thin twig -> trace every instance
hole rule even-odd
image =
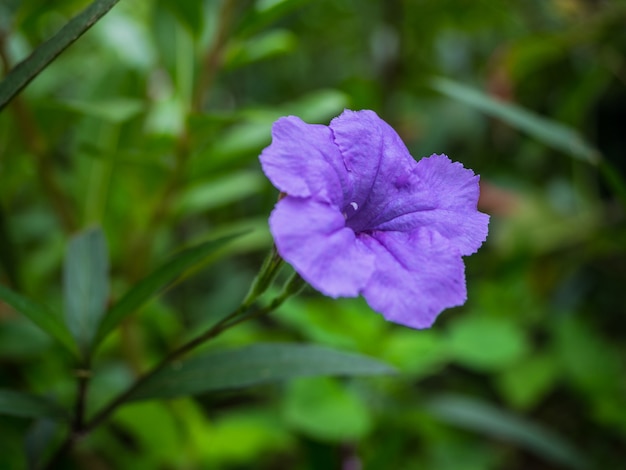
[[[75,219],[71,211],[68,199],[57,183],[53,176],[54,172],[50,162],[48,146],[42,134],[39,130],[35,120],[30,110],[20,96],[15,96],[12,101],[10,107],[15,116],[20,137],[26,148],[34,158],[38,177],[42,187],[53,207],[63,228],[69,233],[77,228]],[[6,72],[10,67],[10,62],[6,48],[5,36],[0,34],[0,57]]]
[[[221,67],[223,59],[223,55],[232,23],[232,19],[237,1],[235,0],[224,0],[217,21],[217,31],[213,42],[206,54],[204,60],[199,79],[197,81],[193,96],[192,110],[198,112],[202,110],[207,91],[211,89],[218,71]]]

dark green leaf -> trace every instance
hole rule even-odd
[[[18,312],[25,316],[40,328],[58,341],[75,355],[77,352],[76,345],[65,326],[57,315],[45,306],[39,304],[34,301],[15,292],[0,284],[0,298]]]
[[[566,153],[575,158],[595,164],[601,159],[598,151],[581,137],[576,131],[558,122],[543,117],[516,105],[498,100],[482,92],[451,80],[443,78],[435,78],[430,82],[434,89],[451,98],[476,108],[490,115],[506,122],[512,126],[529,134],[538,140],[549,146]]]
[[[513,414],[503,411],[487,403],[462,396],[446,395],[433,400],[427,405],[427,409],[434,415],[443,421],[474,431],[484,433],[493,437],[511,442],[529,450],[549,461],[574,469],[586,468],[583,458],[577,450],[562,439],[548,430],[538,425]]]
[[[152,376],[131,395],[131,400],[165,398],[252,386],[258,384],[286,380],[298,377],[336,375],[370,375],[389,374],[395,372],[390,366],[365,356],[343,352],[319,346],[296,344],[259,344],[235,350],[214,352],[196,357],[183,362],[174,364]]]
[[[46,455],[46,451],[53,443],[58,431],[63,427],[60,423],[46,418],[35,420],[25,437],[24,442],[24,448],[28,464],[28,468],[32,469],[39,468],[42,457]]]
[[[243,234],[237,233],[206,242],[183,251],[138,283],[121,298],[112,308],[105,317],[98,332],[98,342],[105,338],[122,320],[135,311],[164,288],[173,282],[188,269],[201,261],[235,238]]]
[[[52,62],[55,58],[75,41],[112,8],[120,0],[96,0],[84,10],[65,25],[59,32],[36,48],[30,56],[11,70],[0,84],[0,110],[33,79]]]
[[[66,411],[53,402],[43,397],[38,396],[5,389],[0,389],[0,414],[24,417],[48,417],[58,419],[64,419],[68,417]]]
[[[109,294],[108,265],[108,256],[105,238],[103,232],[98,228],[92,228],[78,234],[70,240],[64,263],[64,293],[66,321],[69,328],[83,353],[87,353],[90,349],[101,319],[105,312]]]

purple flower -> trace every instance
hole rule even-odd
[[[464,304],[466,297],[463,257],[476,252],[487,236],[489,216],[477,211],[479,193],[478,176],[458,163],[453,163],[443,154],[415,161],[396,132],[372,111],[346,111],[326,126],[308,124],[293,116],[281,118],[273,124],[271,145],[262,152],[260,159],[265,174],[285,196],[276,205],[269,222],[278,252],[314,288],[331,297],[363,295],[370,306],[389,320],[415,328],[428,328],[443,309]]]

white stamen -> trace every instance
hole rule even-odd
[[[358,210],[358,204],[355,202],[351,202],[350,205],[355,211]]]

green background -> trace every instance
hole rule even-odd
[[[465,306],[444,312],[430,330],[418,331],[387,323],[360,299],[331,300],[311,290],[284,304],[274,315],[236,327],[209,345],[212,350],[269,341],[314,343],[374,357],[397,368],[395,376],[360,378],[304,378],[240,390],[129,404],[83,440],[65,464],[67,468],[200,469],[397,469],[434,470],[623,468],[626,461],[626,191],[622,180],[626,166],[626,5],[624,1],[578,0],[302,0],[212,1],[123,0],[50,64],[0,112],[0,283],[59,312],[74,308],[63,303],[68,249],[76,243],[106,243],[111,285],[84,299],[95,317],[180,248],[243,230],[247,233],[216,252],[116,329],[96,356],[87,411],[95,410],[174,346],[237,307],[272,243],[266,221],[278,194],[261,172],[257,155],[269,142],[272,121],[290,113],[310,122],[325,124],[344,109],[373,109],[399,132],[415,158],[443,152],[481,175],[480,210],[491,215],[489,239],[479,252],[465,261],[469,300]],[[46,396],[68,407],[74,398],[73,360],[60,347],[22,315],[0,301],[0,387]],[[81,0],[5,0],[0,3],[0,53],[4,75],[90,4]],[[0,468],[24,468],[26,460],[48,455],[63,433],[49,420],[14,416],[0,415]],[[103,241],[97,234],[77,242],[73,234],[96,225],[103,227]],[[71,332],[88,343],[95,329]]]

